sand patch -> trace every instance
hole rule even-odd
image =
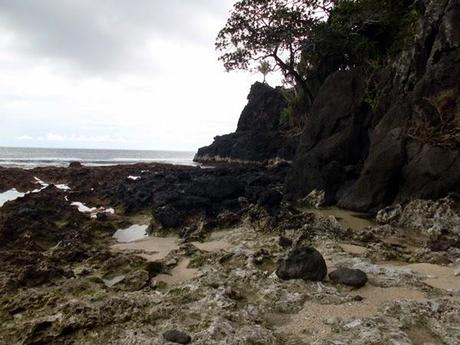
[[[426,263],[405,264],[397,262],[388,262],[381,265],[387,267],[391,267],[395,266],[400,269],[406,269],[426,276],[423,282],[430,286],[435,288],[442,289],[450,291],[456,290],[460,290],[460,276],[455,275],[456,269],[444,266]]]
[[[355,245],[347,244],[340,244],[340,248],[341,247],[343,251],[352,255],[361,256],[366,254],[367,252],[367,248],[365,247]]]
[[[198,275],[199,270],[192,268],[187,268],[191,261],[187,258],[182,259],[178,265],[171,270],[170,274],[161,274],[157,275],[154,279],[159,282],[164,282],[169,285],[173,285],[181,283],[192,279]]]
[[[289,322],[281,322],[280,331],[294,335],[309,335],[311,344],[320,344],[327,336],[331,332],[331,328],[327,323],[335,318],[347,319],[369,317],[375,315],[378,311],[380,306],[386,302],[390,301],[407,299],[405,300],[426,301],[425,295],[421,292],[416,290],[404,288],[381,288],[368,285],[359,290],[349,293],[354,296],[358,295],[366,298],[360,302],[352,302],[338,305],[330,304],[320,304],[312,302],[306,302],[302,310],[297,314],[290,316]],[[350,323],[350,327],[354,326]]]
[[[375,223],[368,219],[368,215],[347,210],[336,208],[328,208],[326,209],[302,209],[305,211],[313,213],[322,216],[334,216],[339,222],[343,226],[355,230],[360,230],[369,226],[375,225]]]

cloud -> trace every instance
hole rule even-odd
[[[119,0],[0,0],[0,28],[9,33],[12,48],[34,55],[37,59],[53,59],[78,66],[84,71],[96,74],[154,68],[152,61],[165,53],[154,49],[158,40],[176,41],[180,44],[187,43],[210,43],[216,34],[207,30],[207,25],[227,11],[230,1],[200,0],[139,0],[135,1]],[[144,49],[150,45],[152,49]]]

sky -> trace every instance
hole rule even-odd
[[[177,150],[193,151],[202,146],[210,144],[214,136],[234,131],[252,82],[263,79],[260,75],[247,72],[225,72],[214,49],[214,41],[218,32],[224,25],[234,0],[0,0],[0,146]]]

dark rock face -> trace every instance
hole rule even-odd
[[[166,331],[163,335],[164,339],[168,341],[180,344],[189,344],[191,341],[191,337],[187,334],[183,332],[176,330],[168,330],[170,331]]]
[[[341,268],[329,273],[329,277],[333,282],[342,284],[350,286],[357,288],[361,288],[367,283],[368,279],[366,273],[358,269]]]
[[[237,162],[262,162],[279,158],[287,160],[291,160],[295,153],[298,143],[298,137],[285,134],[280,129],[280,117],[282,112],[287,106],[287,102],[280,89],[276,89],[262,83],[257,82],[252,86],[248,99],[248,103],[241,115],[238,124],[236,132],[226,135],[215,137],[212,145],[205,147],[199,149],[195,157],[195,161],[204,162],[214,162],[218,161]]]
[[[301,247],[293,250],[288,254],[287,258],[279,261],[277,270],[276,271],[276,275],[281,279],[285,280],[296,279],[300,279],[316,281],[323,281],[327,274],[327,267],[324,259],[320,253],[316,249],[309,247]]]
[[[286,182],[287,193],[293,198],[303,198],[314,189],[326,191],[326,203],[337,202],[339,206],[360,211],[375,211],[395,201],[403,202],[416,198],[443,198],[448,192],[460,192],[460,88],[458,82],[460,75],[460,0],[442,0],[438,1],[421,1],[421,16],[414,47],[402,53],[397,62],[392,66],[373,71],[372,76],[367,76],[364,71],[337,72],[329,77],[321,88],[313,104],[293,165],[293,170]],[[372,98],[372,107],[366,103]]]
[[[393,90],[389,97],[391,106],[384,106],[388,99],[381,97],[380,113],[384,115],[372,130],[370,150],[360,177],[352,187],[339,201],[339,206],[360,210],[375,209],[394,200],[403,201],[415,198],[438,198],[460,190],[460,90],[458,82],[460,74],[460,23],[458,19],[460,15],[460,0],[444,0],[442,1],[425,1],[424,12],[415,44],[410,60],[387,83]]]
[[[277,130],[279,126],[280,113],[287,106],[287,102],[285,98],[282,94],[279,89],[275,89],[264,83],[257,82],[252,85],[248,98],[248,104],[244,109],[240,117],[237,128],[237,132],[246,131],[253,131],[257,130],[262,131],[268,131]]]
[[[348,72],[338,72],[329,77],[320,90],[311,110],[311,116],[307,121],[293,165],[293,170],[287,180],[287,188],[291,197],[296,198],[303,197],[315,189],[326,191],[326,202],[332,203],[338,190],[348,179],[352,179],[355,168],[367,153],[368,142],[367,125],[369,121],[369,108],[364,101],[366,86],[362,71],[357,70]]]

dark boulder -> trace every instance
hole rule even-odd
[[[77,161],[74,161],[69,164],[69,168],[82,168],[82,164],[81,163]]]
[[[191,341],[191,337],[187,334],[181,331],[177,330],[169,330],[164,333],[163,334],[163,338],[168,341],[175,343],[182,344],[189,344]]]
[[[358,269],[340,268],[329,274],[329,278],[334,282],[350,286],[357,288],[361,288],[367,283],[368,279],[366,273]]]
[[[300,279],[316,281],[323,281],[327,274],[327,267],[323,256],[315,249],[311,247],[300,247],[292,250],[285,259],[281,259],[278,263],[278,267],[275,274],[281,279],[285,280],[296,279]]]

